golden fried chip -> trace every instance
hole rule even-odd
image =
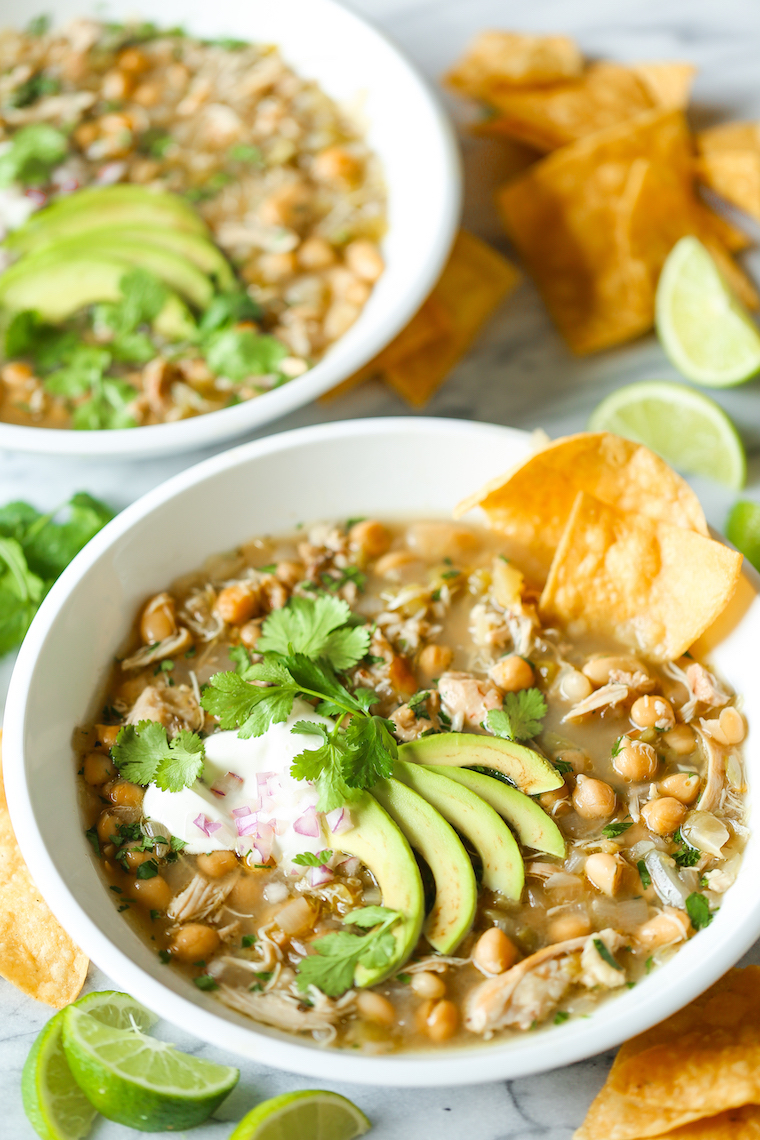
[[[703,1114],[698,1110],[688,1113],[678,1110],[669,1110],[667,1105],[654,1106],[632,1097],[621,1095],[607,1082],[594,1100],[582,1125],[573,1135],[573,1140],[641,1140],[658,1137],[691,1122],[700,1120]]]
[[[34,884],[18,847],[12,828],[0,770],[0,975],[27,995],[56,1008],[63,1008],[78,996],[86,977],[89,960],[76,946],[56,920]]]
[[[702,181],[722,197],[753,217],[760,219],[760,150],[718,150],[701,156],[697,164],[697,172]]]
[[[579,433],[559,439],[534,454],[510,472],[494,480],[456,507],[456,518],[479,505],[487,514],[490,526],[504,534],[538,561],[540,577],[545,578],[580,490],[623,511],[630,511],[679,527],[691,529],[706,537],[709,533],[700,503],[690,486],[658,456],[648,448],[611,433]]]
[[[529,35],[494,30],[482,32],[472,41],[463,57],[445,77],[447,84],[475,98],[487,100],[493,88],[548,84],[579,76],[583,69],[583,58],[576,43],[568,37]]]
[[[645,62],[632,65],[632,69],[646,88],[654,105],[671,109],[685,109],[688,105],[694,79],[697,69],[692,63],[674,62]]]
[[[541,160],[499,192],[499,204],[506,227],[531,273],[558,328],[573,351],[581,355],[620,343],[648,331],[653,322],[656,283],[665,258],[676,241],[687,235],[697,236],[726,260],[730,260],[719,239],[716,226],[695,195],[691,137],[682,112],[656,110],[582,140]]]
[[[697,147],[701,154],[710,154],[720,151],[742,151],[747,150],[760,152],[760,123],[750,121],[748,122],[730,122],[699,132],[696,137]]]
[[[698,207],[702,215],[705,226],[705,236],[711,231],[722,247],[732,253],[740,252],[752,246],[752,240],[750,236],[730,221],[722,214],[703,203],[699,203]]]
[[[741,572],[742,556],[717,542],[689,530],[616,508],[580,491],[558,546],[538,608],[545,621],[558,620],[572,635],[588,633],[610,636],[658,660],[673,660],[685,652],[723,609],[733,594]]]

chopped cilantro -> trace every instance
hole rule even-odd
[[[651,876],[643,859],[642,859],[637,862],[637,867],[643,888],[646,889],[651,886]]]
[[[43,13],[32,18],[27,24],[24,31],[27,36],[37,38],[46,34],[50,27],[51,20],[49,15]]]
[[[623,821],[613,821],[602,828],[602,835],[608,838],[614,838],[622,834],[633,826],[633,821],[629,820]]]
[[[114,885],[112,885],[108,888],[113,892],[119,894],[123,894],[122,888],[119,887]]]
[[[187,846],[187,842],[175,836],[171,836],[169,839],[170,848],[172,852],[180,852]]]
[[[151,921],[156,921],[160,916],[160,911],[156,909],[151,909],[149,913]]]
[[[287,354],[287,349],[279,340],[272,336],[260,334],[248,328],[224,328],[209,337],[204,348],[207,363],[213,372],[236,382],[241,382],[252,376],[258,376],[278,373],[278,365]]]
[[[338,571],[338,577],[335,577],[331,574],[325,571],[320,576],[322,582],[326,589],[332,592],[337,593],[342,587],[351,582],[355,584],[359,592],[363,592],[366,584],[366,575],[355,566],[348,566]]]
[[[204,991],[213,991],[219,988],[219,986],[215,979],[206,974],[202,974],[193,979],[195,985],[200,989]]]
[[[47,123],[34,123],[20,128],[12,136],[9,147],[0,156],[0,187],[7,187],[14,183],[20,183],[25,186],[37,186],[46,184],[53,168],[60,163],[67,153],[68,145],[66,135]]]
[[[292,858],[292,862],[298,865],[316,867],[324,865],[332,858],[333,851],[325,849],[316,854],[309,852],[300,853]]]
[[[693,892],[686,898],[686,909],[693,926],[695,930],[699,930],[707,926],[711,923],[713,916],[710,910],[709,904],[705,896],[698,892]]]
[[[650,956],[645,963],[645,972],[648,974],[654,966],[654,962],[653,957]]]
[[[286,606],[273,612],[264,623],[256,648],[259,653],[273,652],[283,654],[291,652],[302,653],[309,657],[326,659],[334,670],[343,671],[355,665],[366,653],[370,640],[369,627],[355,625],[350,607],[345,601],[322,594],[313,598],[292,597]]]
[[[162,949],[158,951],[158,956],[162,963],[167,964],[171,961],[171,956],[170,952],[166,949]]]
[[[231,160],[246,163],[258,165],[264,165],[263,155],[259,147],[254,145],[242,144],[238,144],[230,148],[228,155]]]
[[[612,747],[611,753],[611,757],[614,758],[619,754],[622,748],[622,743],[624,736],[620,735],[615,741]]]
[[[446,580],[458,578],[461,575],[462,571],[457,569],[453,569],[442,572],[441,577]]]
[[[430,695],[430,690],[420,690],[409,699],[407,703],[408,708],[412,711],[416,711],[427,702]]]
[[[702,856],[702,852],[687,843],[679,828],[675,833],[673,838],[678,847],[672,854],[672,858],[679,867],[693,867],[699,862]]]
[[[405,985],[410,983],[412,979],[412,975],[405,973],[400,973],[396,975],[396,980],[401,983]]]
[[[85,831],[85,835],[88,841],[91,845],[96,855],[100,856],[101,852],[97,828],[94,824],[93,826]]]
[[[524,741],[533,738],[542,731],[542,721],[547,711],[546,700],[538,688],[528,688],[515,693],[506,693],[503,710],[489,710],[486,719],[486,724],[493,734],[514,741]]]
[[[120,730],[111,752],[114,763],[125,779],[143,786],[154,782],[162,791],[179,792],[182,788],[191,786],[199,776],[203,768],[204,746],[200,737],[188,730],[181,730],[172,740],[168,740],[165,727],[158,722],[143,720],[136,725],[124,725]]]
[[[247,934],[242,936],[242,944],[241,942],[243,948],[249,948],[255,944],[257,940],[255,935],[251,934]]]
[[[558,772],[563,775],[574,771],[571,762],[561,760],[553,760],[553,765]]]
[[[349,531],[357,524],[366,520],[366,516],[358,516],[347,519],[345,526],[346,531]]]
[[[157,876],[159,870],[157,862],[153,859],[151,859],[139,865],[136,874],[136,878],[142,880],[149,879]]]
[[[8,102],[11,107],[21,109],[32,105],[45,96],[54,95],[60,91],[60,81],[54,77],[48,76],[41,72],[35,72],[11,92]]]
[[[622,971],[623,967],[618,963],[602,939],[595,937],[593,944],[597,952],[604,962],[618,971]]]
[[[125,903],[117,908],[118,914],[130,909],[130,905]]]
[[[380,906],[370,906],[348,913],[343,919],[344,923],[370,930],[368,934],[362,935],[341,931],[316,939],[311,944],[316,953],[301,960],[297,968],[297,987],[307,993],[310,986],[315,986],[328,996],[338,997],[352,986],[355,968],[359,964],[369,968],[381,968],[390,961],[397,945],[390,928],[401,918],[400,913]]]
[[[570,1015],[567,1011],[557,1011],[553,1020],[553,1023],[556,1025],[562,1024],[569,1019]]]
[[[255,568],[261,573],[266,574],[274,574],[278,566],[274,563]]]

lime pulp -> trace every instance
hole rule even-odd
[[[371,1123],[362,1111],[349,1100],[335,1093],[318,1090],[305,1090],[273,1097],[261,1103],[244,1117],[230,1136],[229,1140],[350,1140],[365,1135],[371,1127]]]
[[[725,528],[726,537],[749,561],[756,569],[760,570],[760,503],[749,501],[740,501],[735,503],[728,516]]]
[[[47,1023],[36,1039],[24,1065],[21,1088],[23,1107],[31,1125],[43,1140],[80,1140],[90,1132],[97,1112],[73,1079],[64,1052],[62,1041],[64,1010],[54,1015]]]

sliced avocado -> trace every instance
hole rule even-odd
[[[197,326],[190,311],[183,301],[175,294],[170,294],[161,310],[152,322],[152,329],[170,343],[182,341],[192,341],[196,339],[198,331]]]
[[[550,763],[536,751],[503,738],[473,733],[452,733],[437,734],[415,740],[400,747],[398,756],[406,762],[463,767],[477,766],[490,768],[504,774],[521,790],[531,796],[559,788],[563,782],[562,777]]]
[[[493,777],[463,768],[430,765],[428,769],[457,782],[474,792],[502,816],[516,834],[522,845],[561,858],[566,854],[564,837],[554,821],[534,800],[522,792]]]
[[[436,892],[435,901],[422,931],[430,945],[441,954],[451,954],[471,928],[477,904],[477,886],[471,862],[456,832],[437,810],[418,794],[398,780],[391,778],[373,785],[372,794],[400,828],[413,848],[419,852],[428,864],[435,880]]]
[[[120,281],[132,266],[117,259],[93,255],[71,258],[57,263],[27,266],[26,259],[13,266],[0,276],[0,305],[13,311],[36,310],[44,320],[54,323],[59,323],[83,307],[102,301],[117,301],[121,298]]]
[[[365,792],[350,805],[353,828],[333,838],[334,849],[359,858],[374,875],[381,890],[383,906],[401,912],[402,918],[391,928],[396,941],[396,952],[386,966],[369,969],[358,965],[355,974],[355,985],[363,987],[374,985],[396,972],[412,953],[419,939],[424,919],[424,891],[418,867],[408,842],[400,830],[378,802]]]
[[[398,760],[394,767],[394,776],[429,802],[448,822],[468,839],[480,856],[483,866],[482,882],[485,887],[516,900],[520,898],[524,884],[524,866],[517,843],[498,813],[474,792],[420,764],[408,763]]]
[[[121,240],[117,235],[107,240],[90,241],[90,235],[83,233],[77,237],[55,242],[23,258],[12,267],[11,271],[28,272],[34,268],[53,265],[89,255],[90,251],[98,257],[114,258],[130,267],[139,267],[148,271],[200,309],[207,308],[214,294],[214,288],[208,277],[191,262],[175,253],[161,247],[135,244]]]
[[[140,186],[125,184],[118,186],[86,188],[58,201],[34,214],[24,225],[9,235],[4,244],[11,251],[28,252],[47,244],[52,240],[106,227],[139,226],[145,225],[188,231],[205,236],[209,233],[206,224],[190,204],[179,196],[163,192],[154,192]]]

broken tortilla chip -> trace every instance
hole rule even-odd
[[[646,88],[654,105],[671,109],[685,109],[688,105],[692,87],[697,68],[692,63],[671,61],[673,62],[645,62],[633,64],[631,68]]]
[[[454,88],[475,98],[487,100],[493,88],[548,84],[579,76],[583,69],[583,58],[577,44],[567,36],[549,36],[529,35],[493,30],[480,33],[470,44],[464,56],[445,77],[447,83]]]
[[[587,633],[609,636],[656,659],[670,661],[682,655],[723,610],[734,592],[741,572],[742,555],[698,533],[615,508],[581,491],[578,495],[558,547],[538,607],[544,621],[557,620],[567,627],[571,635]]]
[[[24,993],[55,1008],[62,1008],[74,1000],[84,984],[88,967],[88,959],[76,946],[54,917],[31,878],[15,838],[7,805],[0,766],[0,975]]]
[[[719,195],[756,219],[760,219],[760,151],[744,150],[720,150],[702,155],[697,164],[697,173],[701,180]]]
[[[708,536],[709,531],[699,500],[687,482],[649,448],[611,433],[590,431],[559,439],[535,453],[510,472],[494,480],[456,507],[455,518],[480,505],[488,517],[489,525],[507,536],[537,559],[542,579],[546,577],[579,491],[583,491],[623,511],[630,511]]]

